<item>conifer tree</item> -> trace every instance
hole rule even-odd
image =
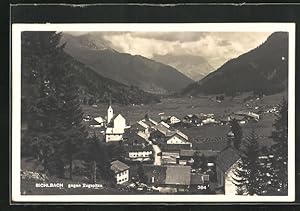
[[[83,152],[83,158],[85,162],[85,171],[90,180],[90,182],[96,182],[98,177],[99,178],[100,178],[108,180],[112,180],[113,176],[113,175],[110,169],[110,163],[111,159],[109,158],[107,150],[107,146],[103,143],[100,142],[95,133],[94,133],[92,137],[89,139],[88,143],[84,146],[83,147],[82,154]]]
[[[147,182],[147,178],[144,171],[142,164],[140,163],[138,166],[137,172],[138,176],[140,182],[145,183]]]
[[[230,122],[230,124],[231,130],[234,135],[232,140],[233,142],[234,147],[238,150],[239,150],[242,142],[243,133],[242,135],[242,129],[237,120],[236,119],[232,119]]]
[[[259,146],[256,135],[253,130],[244,147],[241,151],[241,159],[238,163],[236,168],[234,172],[233,181],[237,188],[237,194],[242,195],[262,195],[264,190],[264,186],[265,182],[263,178],[263,171],[259,159]]]
[[[283,99],[279,109],[279,113],[273,125],[274,129],[272,133],[271,137],[275,143],[271,147],[271,153],[273,154],[273,158],[271,160],[271,184],[270,191],[273,194],[278,194],[283,195],[287,194],[288,190],[288,174],[287,170],[288,160],[288,105],[287,100]]]
[[[22,32],[22,89],[22,120],[27,121],[29,126],[23,142],[22,148],[30,149],[32,152],[42,163],[46,172],[64,177],[64,168],[67,155],[70,165],[70,169],[72,169],[71,161],[76,147],[75,141],[84,138],[84,129],[81,125],[82,115],[78,99],[76,87],[69,71],[72,65],[66,62],[66,56],[63,51],[64,45],[60,43],[62,33],[50,32]],[[70,177],[72,175],[70,170]]]

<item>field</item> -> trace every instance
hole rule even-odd
[[[127,124],[131,125],[143,118],[147,114],[151,118],[157,121],[160,120],[159,114],[168,115],[174,115],[181,119],[188,114],[198,114],[202,113],[207,114],[214,114],[216,118],[221,118],[227,115],[240,110],[252,111],[257,113],[261,113],[279,104],[285,94],[281,93],[275,95],[265,96],[259,99],[245,99],[249,98],[249,94],[244,94],[233,98],[229,97],[225,97],[225,101],[219,102],[211,99],[215,96],[204,96],[189,98],[191,97],[181,98],[163,98],[160,103],[145,105],[128,105],[126,106],[114,104],[112,106],[115,113],[120,113],[127,119]],[[218,125],[208,125],[204,126],[187,128],[179,128],[190,137],[190,140],[196,144],[205,140],[221,141],[226,139],[226,135],[229,130],[229,126],[225,125],[224,126]],[[272,129],[272,125],[275,119],[275,115],[271,113],[269,114],[262,114],[259,123],[250,123],[242,125],[244,137],[247,137],[254,128],[255,133],[259,136],[261,145],[265,145],[268,146],[272,144],[272,140],[269,139]],[[108,104],[98,104],[97,107],[89,106],[83,106],[83,110],[85,114],[88,114],[94,117],[99,116],[105,117]]]
[[[243,100],[249,96],[245,95],[236,97],[234,99],[228,98],[221,102],[212,101],[212,96],[205,96],[197,98],[168,98],[162,99],[161,103],[146,105],[131,105],[125,106],[113,104],[114,113],[121,113],[126,119],[128,124],[130,125],[143,118],[147,113],[149,117],[158,121],[160,118],[159,114],[164,113],[164,115],[174,115],[181,118],[188,114],[198,114],[202,113],[209,114],[214,114],[216,118],[221,118],[233,112],[241,110],[254,111],[261,114],[260,119],[257,123],[252,122],[242,125],[244,137],[247,137],[253,129],[259,138],[259,142],[261,146],[268,146],[272,145],[272,141],[269,137],[272,131],[272,126],[276,116],[272,113],[266,113],[263,112],[280,104],[283,94],[276,94],[278,95],[266,96],[261,99]],[[21,190],[23,194],[108,194],[133,194],[134,192],[123,191],[113,187],[106,186],[104,181],[98,181],[105,186],[99,189],[87,188],[68,188],[68,184],[80,183],[84,183],[83,178],[77,178],[72,181],[67,179],[49,178],[48,182],[59,183],[63,183],[63,188],[41,188],[35,187],[36,182],[32,181],[22,180],[22,185]],[[197,127],[183,128],[178,128],[183,132],[189,136],[189,140],[193,143],[193,149],[211,149],[215,150],[222,149],[227,142],[226,135],[231,128],[227,125],[205,125]],[[96,106],[83,106],[83,110],[86,116],[88,114],[94,117],[99,116],[106,117],[107,104],[100,104]],[[22,159],[22,170],[36,171],[40,166],[32,161]],[[131,169],[136,172],[136,166]]]

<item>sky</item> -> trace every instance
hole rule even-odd
[[[85,33],[93,34],[99,36],[99,39],[103,39],[109,43],[115,49],[120,52],[129,53],[133,55],[141,55],[151,59],[155,54],[162,55],[168,54],[177,55],[193,55],[200,56],[206,59],[210,65],[216,69],[229,60],[249,51],[263,43],[272,32],[92,32],[69,32],[74,35],[81,35]]]

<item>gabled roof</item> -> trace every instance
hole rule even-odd
[[[135,132],[131,132],[130,130],[125,130],[125,132],[123,136],[124,139],[127,139],[126,143],[130,144],[131,145],[138,144],[136,145],[146,144],[148,143],[145,139]]]
[[[92,121],[88,121],[88,125],[101,125],[99,122],[94,119],[90,120]]]
[[[153,149],[151,145],[144,146],[142,145],[131,145],[127,146],[124,146],[124,150],[128,152],[145,152],[152,151]]]
[[[124,119],[126,119],[120,114],[114,114],[112,118],[108,124],[109,127],[113,127],[114,120],[118,117],[120,116],[121,117]]]
[[[155,178],[155,182],[156,184],[175,185],[190,185],[191,181],[191,167],[189,166],[168,165],[163,165],[159,166],[151,164],[145,164],[147,165],[143,165],[144,170],[146,175],[150,178],[153,177]]]
[[[165,184],[190,185],[191,181],[191,167],[189,166],[167,166],[166,175]]]
[[[227,172],[234,164],[235,163],[240,159],[240,155],[238,151],[232,147],[230,146],[228,146],[219,153],[216,159],[216,164],[223,172]]]
[[[188,136],[186,135],[182,132],[178,130],[175,130],[176,134],[177,134],[183,138],[187,140],[188,140]]]
[[[100,123],[100,124],[104,122],[104,117],[103,119],[100,115],[99,117],[95,117],[94,120],[99,123]]]
[[[164,127],[169,128],[170,128],[170,124],[169,126],[166,122],[162,121],[158,124],[162,124]]]
[[[175,131],[168,130],[170,129],[165,126],[162,124],[160,123],[156,125],[155,128],[164,135],[167,136],[171,136],[175,134]]]
[[[118,160],[111,162],[111,170],[112,170],[116,173],[118,173],[126,170],[129,169],[129,166],[122,162]]]
[[[207,157],[214,156],[216,156],[218,153],[218,151],[208,150],[194,150],[190,149],[190,150],[185,149],[181,149],[179,153],[180,157],[193,157],[195,153],[196,152],[200,152],[198,153],[202,154]]]
[[[176,133],[172,134],[174,135],[170,135],[172,136],[168,138],[167,141],[167,142],[173,138],[173,137],[177,137],[179,139],[184,143],[190,143],[188,144],[192,143],[188,141],[188,140]]]
[[[140,120],[142,121],[138,121],[137,124],[138,124],[144,128],[147,129],[145,128],[149,128],[149,124],[148,126],[144,121]]]

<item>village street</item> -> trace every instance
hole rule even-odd
[[[161,155],[160,157],[161,150],[158,145],[156,145],[152,144],[153,149],[154,153],[154,165],[161,165]]]
[[[162,151],[161,150],[159,146],[154,144],[153,143],[153,142],[149,140],[150,134],[148,133],[140,132],[139,134],[151,145],[152,145],[153,150],[154,154],[154,163],[152,164],[157,165],[161,165],[162,161],[161,163],[161,155],[160,155]]]

